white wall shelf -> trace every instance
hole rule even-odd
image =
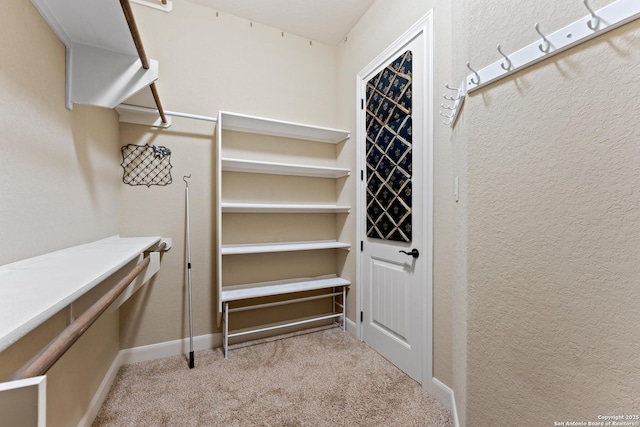
[[[131,261],[139,257],[143,252],[153,248],[161,241],[160,237],[124,237],[116,236],[94,242],[69,248],[5,265],[0,267],[0,351],[5,349],[90,290]]]
[[[350,249],[350,244],[331,240],[325,241],[315,241],[293,242],[274,243],[252,244],[230,244],[222,245],[220,249],[221,255],[241,255],[267,253],[292,252],[314,250],[339,249]]]
[[[221,205],[222,213],[350,213],[350,206],[308,204],[274,204],[252,203],[237,203],[223,202]]]
[[[334,275],[314,278],[308,278],[259,283],[228,286],[224,287],[222,291],[222,296],[223,302],[262,297],[269,296],[280,295],[288,293],[309,291],[336,287],[349,286],[350,282]]]
[[[34,5],[66,47],[66,107],[71,110],[74,103],[85,104],[109,108],[113,108],[147,87],[158,78],[158,62],[150,59],[150,69],[144,69],[140,60],[121,6],[118,1],[54,0],[31,0]]]
[[[348,131],[277,120],[221,111],[219,117],[219,122],[224,130],[229,130],[273,136],[336,144],[350,138],[350,132]]]
[[[280,175],[297,176],[327,178],[338,178],[345,177],[350,175],[350,170],[345,168],[339,168],[303,165],[271,162],[228,158],[222,158],[222,170],[224,171]]]

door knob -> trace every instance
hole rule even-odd
[[[420,255],[418,250],[414,248],[409,252],[401,250],[400,249],[399,253],[403,253],[411,256],[414,258],[418,258],[419,256]]]

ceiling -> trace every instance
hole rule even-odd
[[[335,45],[342,41],[375,0],[189,0],[196,3],[258,23],[270,26],[288,33],[331,45]]]

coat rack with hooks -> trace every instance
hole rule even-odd
[[[466,92],[470,93],[528,67],[630,22],[640,17],[640,0],[618,0],[596,11],[589,6],[588,0],[581,0],[588,13],[585,17],[546,36],[542,31],[538,22],[534,26],[534,30],[540,35],[540,39],[517,51],[510,54],[505,54],[503,49],[499,43],[497,49],[502,58],[495,62],[481,69],[475,70],[468,61],[467,66],[472,73],[465,78]]]

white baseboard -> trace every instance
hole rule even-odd
[[[432,386],[429,391],[431,395],[435,398],[447,408],[451,411],[452,417],[453,427],[460,427],[456,404],[454,391],[449,387],[440,381],[436,378],[432,378]]]
[[[177,340],[137,347],[120,351],[122,361],[122,365],[146,361],[156,360],[162,358],[175,356],[183,354],[188,355],[189,351],[189,338]],[[210,334],[199,336],[193,338],[193,347],[195,351],[210,349],[220,345],[221,341],[221,334]]]
[[[346,318],[346,331],[352,336],[357,339],[359,339],[358,336],[358,327],[356,323],[348,318]]]
[[[93,423],[108,394],[122,364],[121,361],[121,353],[120,351],[113,361],[98,389],[94,395],[85,414],[79,422],[77,427],[90,427]]]

